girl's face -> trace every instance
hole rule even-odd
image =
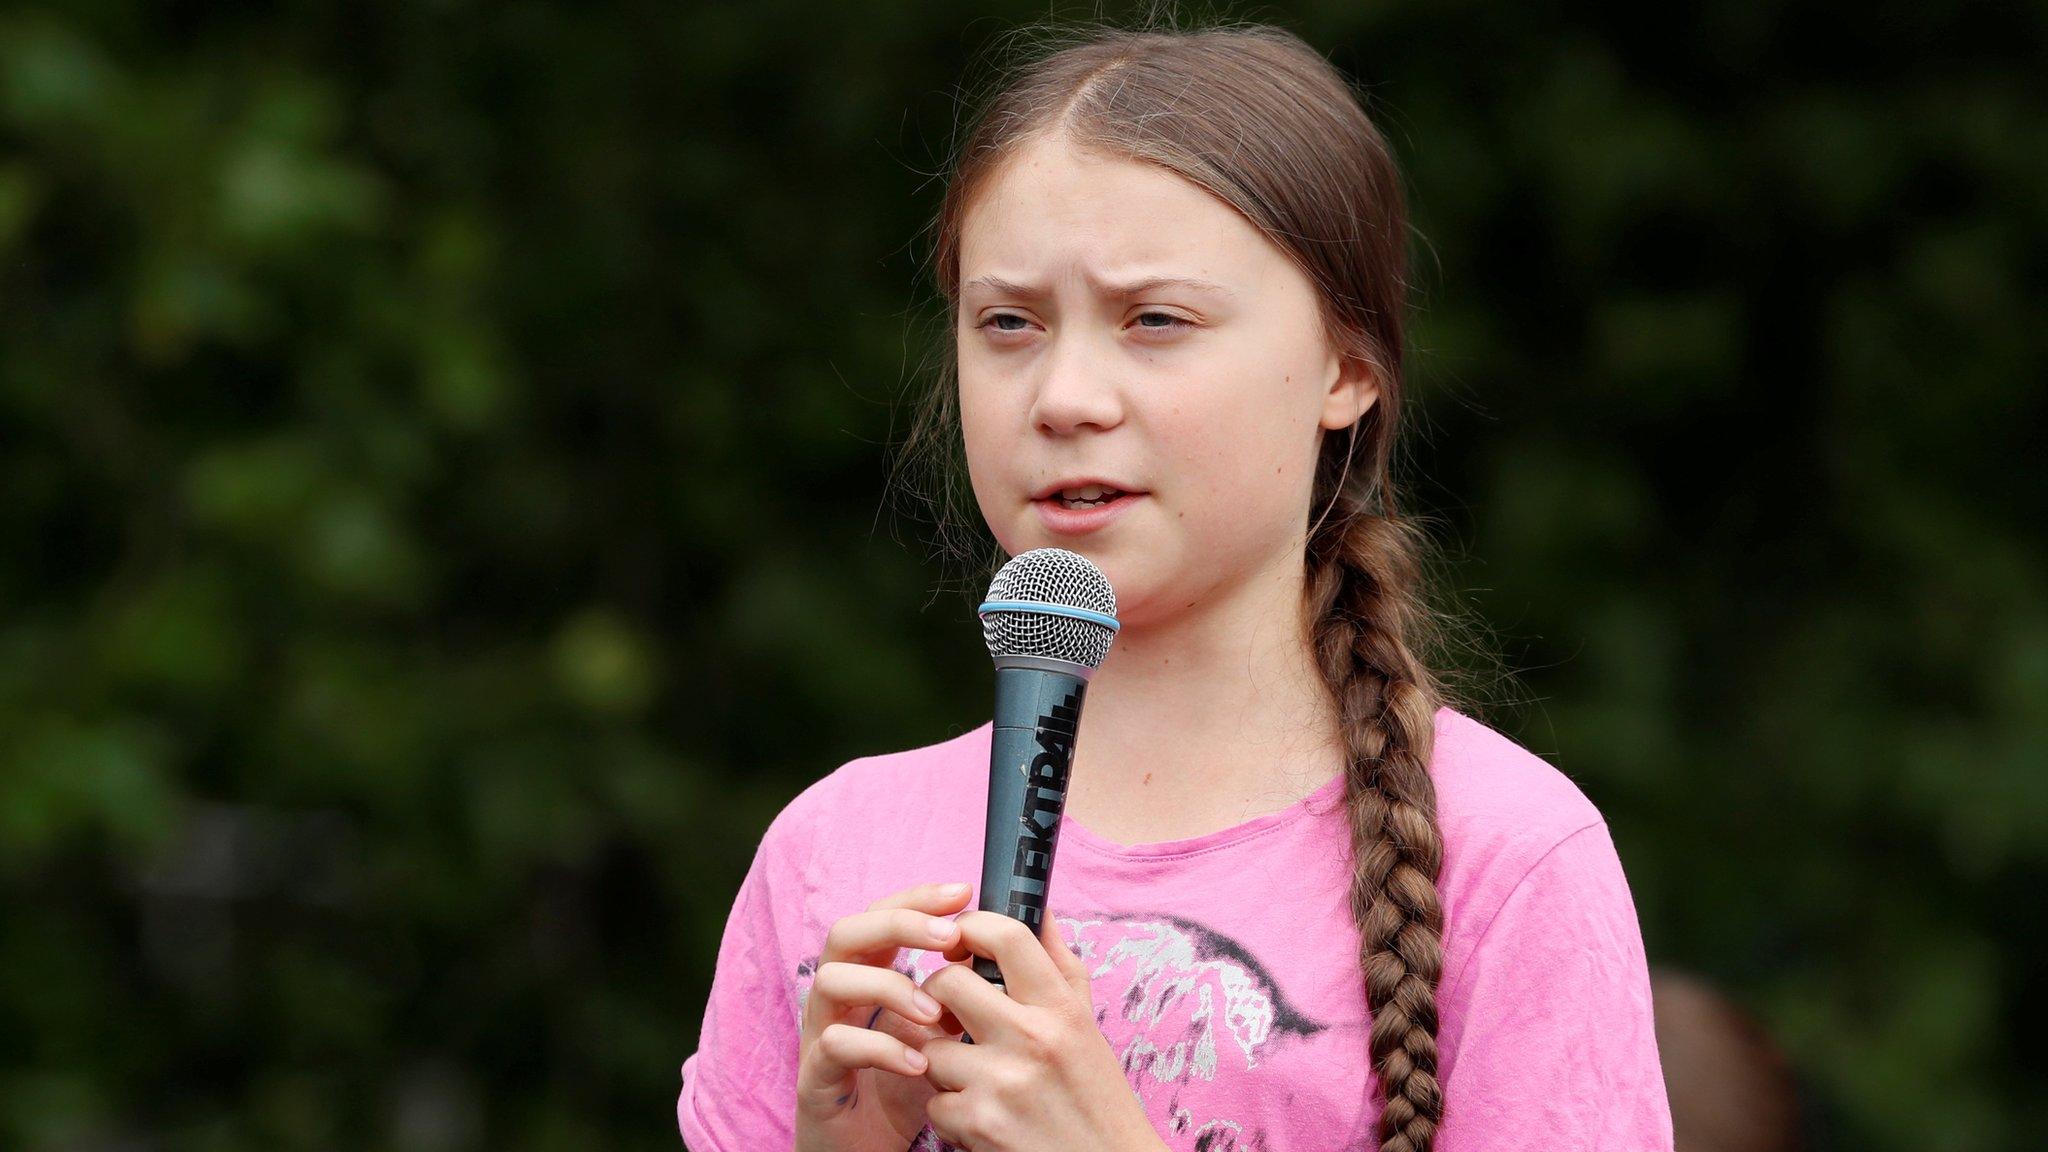
[[[971,480],[981,512],[1008,554],[1054,545],[1087,555],[1109,576],[1126,624],[1155,621],[1264,574],[1299,577],[1313,471],[1322,431],[1352,424],[1378,396],[1369,368],[1334,351],[1321,335],[1314,287],[1306,275],[1233,208],[1178,176],[1150,165],[1080,153],[1057,135],[1028,145],[985,185],[961,222],[958,328],[960,411]],[[1111,519],[1082,530],[1053,489],[1093,478],[1126,492]],[[1141,284],[1161,277],[1200,282]]]

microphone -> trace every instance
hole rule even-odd
[[[995,694],[980,909],[1009,915],[1040,933],[1086,685],[1106,656],[1118,626],[1114,591],[1105,575],[1087,557],[1061,548],[1039,548],[1018,554],[998,571],[977,611],[995,670]],[[974,972],[1002,988],[1002,973],[994,958],[975,956]]]

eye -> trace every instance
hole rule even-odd
[[[1013,313],[1000,312],[990,314],[974,326],[978,329],[991,329],[996,332],[1007,333],[1017,333],[1026,330],[1030,323],[1027,318]],[[1155,331],[1172,331],[1177,328],[1193,328],[1195,324],[1174,314],[1156,310],[1139,313],[1138,320],[1143,321],[1149,318],[1160,320],[1165,323],[1138,323],[1135,327]],[[1019,326],[1004,326],[1001,321],[1019,321]]]
[[[1010,313],[995,313],[990,315],[976,325],[977,328],[989,328],[993,326],[995,331],[1007,333],[1021,331],[1021,328],[995,326],[998,320],[1017,320],[1029,324],[1024,317]]]
[[[1176,327],[1193,327],[1190,322],[1174,314],[1154,310],[1141,313],[1137,319],[1142,320],[1157,317],[1170,323],[1156,325],[1140,323],[1138,327],[1152,330],[1169,331]]]

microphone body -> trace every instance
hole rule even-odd
[[[1104,661],[1118,625],[1114,591],[1105,575],[1087,557],[1064,549],[1039,548],[1016,555],[997,572],[977,612],[997,676],[979,909],[1008,915],[1041,933],[1083,699],[1088,681]],[[1006,987],[998,961],[976,954],[973,971],[999,987]]]
[[[1089,668],[1068,661],[1032,656],[997,657],[984,850],[979,909],[1007,914],[1038,933],[1042,925]],[[996,961],[976,955],[973,964],[976,973],[1000,987],[1004,982]]]

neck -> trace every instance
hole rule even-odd
[[[1072,787],[1086,808],[1124,811],[1137,800],[1160,805],[1163,813],[1201,821],[1206,803],[1212,813],[1281,808],[1330,779],[1344,766],[1334,706],[1320,678],[1302,605],[1305,571],[1298,557],[1266,568],[1240,585],[1212,590],[1197,607],[1167,618],[1127,619],[1091,682],[1077,737]]]

